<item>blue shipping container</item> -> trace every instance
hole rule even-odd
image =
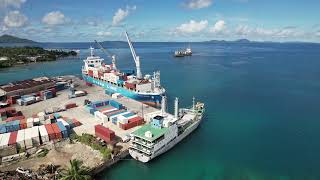
[[[122,109],[123,108],[122,104],[119,103],[113,100],[110,100],[110,105],[118,109]]]
[[[130,112],[129,113],[122,115],[127,118],[131,116],[136,115],[134,113]]]
[[[62,124],[63,123],[59,121],[56,123],[61,131],[63,138],[68,138],[69,137],[66,127]]]
[[[5,126],[1,124],[0,125],[0,134],[6,133],[7,131]]]

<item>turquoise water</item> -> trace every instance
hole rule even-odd
[[[285,180],[312,179],[320,179],[320,117],[320,45],[314,44],[231,44],[212,44],[196,43],[191,45],[195,54],[191,57],[176,59],[172,57],[172,51],[186,45],[178,43],[168,43],[144,44],[137,44],[137,52],[141,57],[142,73],[150,73],[157,69],[161,70],[162,85],[166,87],[171,109],[175,95],[180,97],[181,106],[186,106],[191,104],[192,95],[204,102],[207,110],[202,124],[197,130],[171,150],[147,164],[142,163],[132,160],[125,160],[105,171],[97,178],[113,180],[123,179],[138,180],[149,179],[157,180],[170,179],[212,179],[216,180],[277,179]],[[82,61],[77,59],[44,63],[32,64],[0,70],[0,83],[44,75],[79,74]],[[124,48],[110,49],[119,55],[118,65],[120,68],[135,67],[129,51]],[[77,45],[77,48],[86,47],[88,45]],[[87,51],[83,50],[80,59]]]

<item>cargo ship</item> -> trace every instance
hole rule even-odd
[[[166,112],[166,102],[165,97],[162,101],[161,109],[160,111],[145,115],[145,120],[151,122],[146,124],[132,133],[131,132],[131,136],[129,152],[132,157],[137,160],[145,163],[166,152],[196,129],[201,122],[204,111],[204,104],[200,102],[195,103],[193,98],[193,106],[190,108],[184,108],[178,109],[178,100],[176,97],[175,103],[175,107],[174,116]]]
[[[151,75],[147,74],[143,77],[140,67],[140,60],[138,55],[137,57],[135,50],[127,33],[125,31],[126,36],[133,58],[136,65],[136,75],[134,75],[134,71],[128,72],[130,71],[122,72],[117,69],[115,56],[110,56],[113,63],[109,64],[105,64],[103,58],[94,55],[94,48],[90,47],[91,55],[84,60],[84,65],[82,68],[82,76],[85,81],[90,84],[94,84],[100,86],[104,88],[107,94],[119,93],[122,95],[152,106],[161,106],[161,98],[165,93],[165,89],[161,87],[160,80],[160,71],[155,72]]]

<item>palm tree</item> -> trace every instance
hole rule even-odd
[[[75,160],[70,160],[70,166],[62,175],[62,180],[88,180],[92,179],[90,175],[90,172],[88,168],[84,166],[82,166],[82,162],[78,160],[74,159]]]

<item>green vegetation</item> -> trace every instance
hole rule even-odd
[[[16,64],[23,63],[47,61],[54,61],[58,59],[59,58],[61,58],[69,56],[76,56],[77,54],[76,52],[72,51],[67,52],[59,50],[46,50],[40,47],[0,47],[0,68],[9,67],[10,67]]]
[[[82,162],[78,160],[74,159],[75,160],[70,160],[70,166],[67,170],[62,173],[62,180],[87,180],[92,179],[90,175],[90,169],[88,167],[82,166]]]
[[[48,154],[49,150],[44,148],[37,156],[38,157],[44,157]]]
[[[96,150],[100,151],[101,155],[102,153],[103,158],[108,159],[111,157],[112,150],[111,150],[105,146],[102,146],[96,139],[93,135],[87,134],[85,133],[81,135],[83,136],[75,136],[71,137],[72,141],[73,139],[77,139],[80,142],[89,146]]]

